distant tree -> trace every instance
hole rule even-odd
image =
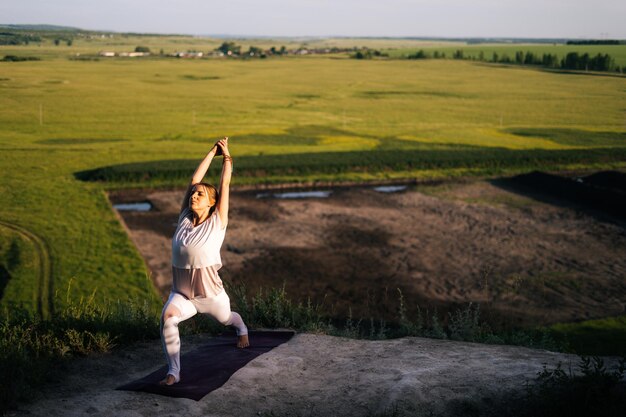
[[[421,49],[414,54],[408,56],[408,59],[425,59],[430,57],[425,53],[425,51]]]
[[[515,53],[515,63],[520,65],[524,63],[524,53],[521,51],[519,51]]]
[[[221,46],[219,46],[216,50],[221,52],[225,55],[239,55],[241,50],[241,46],[237,45],[233,42],[223,42]]]
[[[561,68],[564,69],[579,69],[578,67],[580,58],[577,52],[570,52],[562,59],[561,64]]]
[[[558,60],[556,55],[548,54],[544,53],[542,57],[541,64],[543,66],[549,68],[554,68],[558,66]]]
[[[589,70],[590,57],[588,53],[584,53],[580,58],[578,66],[580,70],[581,69],[587,71]]]
[[[485,59],[484,55],[484,51],[481,50],[479,53],[478,59],[481,61],[484,61]]]
[[[72,39],[68,39],[66,42],[67,46],[72,46],[73,42],[73,40]]]
[[[463,50],[456,50],[454,54],[453,55],[453,59],[462,59],[464,58],[464,54]]]
[[[524,57],[524,64],[527,65],[536,65],[540,64],[539,60],[535,56],[533,52],[529,51],[527,51]]]
[[[143,46],[138,46],[135,48],[135,52],[144,53],[149,53],[150,51],[151,50],[147,47]]]
[[[588,67],[590,70],[597,71],[612,71],[615,67],[614,59],[610,55],[606,54],[598,54],[589,60]]]
[[[247,51],[246,55],[251,56],[261,56],[263,53],[264,52],[262,48],[257,47],[253,46],[250,46],[248,51]]]
[[[499,57],[497,53],[495,52],[493,52],[491,62],[497,63],[499,61]]]
[[[56,38],[58,39],[54,39],[54,43],[57,47],[60,43],[60,39]]]
[[[165,49],[161,48],[159,53],[162,57],[164,54],[164,50]]]
[[[438,59],[440,58],[440,54],[439,51],[434,51],[433,56],[433,58]]]
[[[280,50],[280,54],[282,55],[286,53],[287,51],[285,46],[283,46],[285,45],[281,46]]]

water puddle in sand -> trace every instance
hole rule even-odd
[[[135,211],[144,212],[151,211],[152,207],[151,203],[147,202],[139,202],[135,203],[114,204],[113,206],[115,210],[122,211]]]
[[[409,187],[406,185],[392,185],[388,186],[378,186],[373,188],[374,190],[375,191],[383,193],[392,193],[406,190]]]
[[[315,198],[328,198],[333,191],[303,191],[301,192],[295,192],[273,193],[260,193],[255,196],[259,199],[264,198],[290,199]]]

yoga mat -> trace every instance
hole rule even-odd
[[[255,358],[288,341],[295,333],[290,331],[249,331],[250,347],[242,349],[236,347],[236,337],[235,333],[223,335],[209,339],[206,344],[192,351],[181,356],[181,382],[168,386],[159,385],[159,381],[166,377],[168,369],[167,365],[152,373],[140,379],[116,388],[118,390],[140,391],[180,398],[188,398],[198,401],[210,392],[220,387],[239,369]]]

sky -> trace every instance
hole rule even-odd
[[[289,0],[94,0],[0,0],[0,24],[49,24],[78,27],[83,29],[151,33],[174,33],[198,35],[295,36],[489,37],[626,39],[626,0]]]

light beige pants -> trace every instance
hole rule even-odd
[[[239,314],[230,310],[230,301],[228,296],[224,290],[214,297],[189,299],[178,293],[172,292],[169,297],[163,308],[161,323],[161,338],[163,347],[169,367],[168,374],[173,375],[177,383],[180,379],[180,340],[178,326],[179,323],[192,317],[198,313],[208,314],[222,324],[235,326],[238,336],[248,335],[248,330]],[[171,317],[164,321],[163,316],[170,305],[174,306],[180,311],[181,315]]]

